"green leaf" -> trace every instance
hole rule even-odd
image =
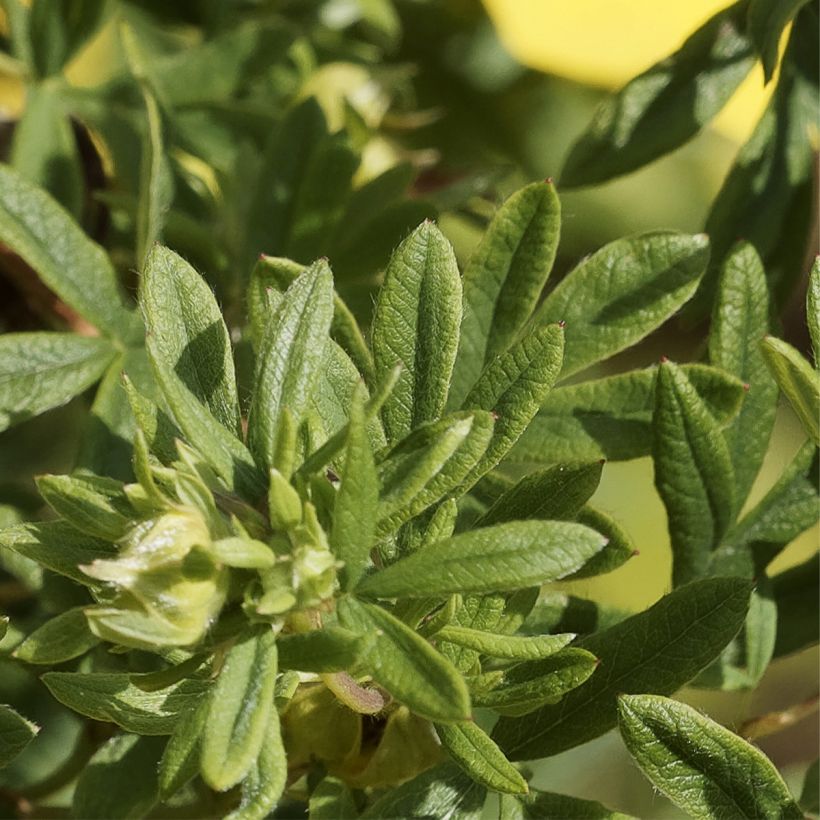
[[[653,784],[691,817],[704,820],[725,816],[799,818],[804,817],[773,764],[758,749],[690,707],[667,698],[648,695],[624,695],[619,698],[619,729],[630,753]]]
[[[172,733],[180,715],[192,707],[210,686],[208,682],[196,679],[188,679],[162,690],[146,691],[133,683],[127,673],[95,673],[49,672],[40,678],[55,698],[69,708],[95,720],[114,723],[128,732],[144,735],[167,735]]]
[[[122,537],[135,513],[128,500],[121,482],[96,476],[79,475],[49,475],[37,477],[36,481],[39,492],[52,509],[77,529],[98,538],[114,541]]]
[[[103,19],[106,4],[105,0],[75,0],[70,4],[61,4],[56,7],[47,0],[34,0],[31,6],[30,19],[30,32],[35,63],[39,77],[44,78],[60,72],[80,49],[97,31]]]
[[[266,738],[277,671],[277,656],[274,632],[269,626],[260,629],[243,637],[228,651],[216,682],[209,694],[210,705],[202,739],[201,771],[204,779],[215,790],[224,791],[241,781],[252,767]]]
[[[798,651],[808,646],[817,644],[820,639],[820,630],[818,613],[820,613],[820,589],[818,589],[817,578],[820,573],[820,556],[816,553],[811,558],[771,578],[772,594],[777,607],[777,631],[774,649],[774,656],[778,657]]]
[[[9,624],[9,620],[8,616],[0,616],[0,642],[4,638],[7,632]]]
[[[63,521],[53,521],[38,523],[20,524],[0,531],[0,548],[9,549],[59,574],[85,585],[97,583],[83,573],[80,567],[87,565],[98,559],[110,559],[117,555],[118,549],[110,542],[81,533]]]
[[[289,287],[279,308],[271,319],[259,351],[254,396],[249,415],[248,437],[249,445],[259,464],[268,468],[273,467],[283,408],[287,408],[298,425],[308,407],[312,389],[323,361],[333,309],[332,275],[326,261],[319,261],[309,268]]]
[[[565,353],[561,377],[565,378],[636,343],[667,320],[693,295],[706,268],[709,257],[709,240],[704,234],[688,235],[667,231],[657,231],[614,241],[581,262],[548,296],[536,314],[538,324],[565,322]]]
[[[528,614],[520,628],[521,632],[526,635],[539,635],[550,633],[568,631],[582,635],[586,635],[606,629],[627,618],[630,613],[613,607],[605,606],[563,592],[549,591],[542,594],[537,603]]]
[[[127,820],[146,816],[159,800],[158,789],[157,766],[165,743],[164,739],[127,734],[112,737],[96,751],[80,774],[74,793],[72,805],[72,816],[92,820]]]
[[[27,180],[50,193],[72,216],[79,219],[82,212],[85,191],[82,167],[71,123],[63,110],[60,98],[49,85],[30,85],[27,91],[25,110],[15,129],[9,158],[12,167]]]
[[[716,423],[683,372],[671,362],[665,362],[659,368],[653,422],[653,454],[656,486],[666,508],[673,553],[673,585],[678,586],[702,575],[711,552],[717,547],[734,517],[733,474],[729,452]]]
[[[550,520],[572,520],[598,487],[603,466],[601,460],[590,463],[564,464],[528,474],[500,496],[475,525],[481,527],[508,521],[531,519]]]
[[[680,49],[633,79],[616,94],[609,97],[599,106],[589,127],[572,148],[561,173],[561,185],[569,187],[597,184],[637,169],[685,144],[713,119],[728,101],[755,63],[751,45],[745,33],[745,2],[738,2],[712,17],[683,43]]]
[[[670,695],[708,665],[738,632],[746,617],[752,586],[747,580],[732,578],[715,578],[698,581],[673,591],[649,609],[588,637],[576,644],[599,658],[601,667],[589,680],[557,704],[547,706],[522,718],[500,720],[492,735],[506,754],[513,760],[541,758],[553,755],[599,736],[613,727],[617,718],[617,698],[619,694],[651,691]]]
[[[820,760],[815,760],[809,767],[805,776],[803,788],[799,802],[804,811],[815,814],[820,813]]]
[[[313,820],[355,820],[358,816],[358,812],[352,792],[342,779],[328,775],[323,778],[310,795],[309,804],[309,817]]]
[[[292,669],[304,672],[324,673],[341,671],[351,668],[368,647],[370,641],[366,636],[358,635],[344,628],[332,626],[303,633],[281,635],[277,641],[279,664],[280,669]]]
[[[513,194],[496,213],[464,272],[463,289],[463,313],[458,350],[448,402],[450,407],[457,408],[480,376],[485,366],[510,347],[533,312],[554,262],[560,231],[560,203],[553,184],[549,181],[530,184]]]
[[[285,788],[288,772],[286,755],[282,739],[279,717],[276,709],[271,708],[264,740],[256,760],[242,784],[242,795],[240,805],[235,811],[228,815],[227,820],[264,820],[276,806]]]
[[[606,540],[605,546],[570,577],[576,579],[596,576],[610,572],[616,569],[638,553],[628,533],[618,525],[614,519],[602,512],[589,506],[585,506],[576,517],[576,521],[593,529],[601,534]]]
[[[385,272],[385,278],[375,309],[372,333],[372,345],[376,377],[380,381],[399,363],[402,367],[398,382],[381,411],[389,444],[398,441],[420,424],[438,419],[443,412],[457,350],[461,312],[461,281],[452,247],[436,226],[430,221],[424,223],[402,242],[393,254]]]
[[[174,794],[200,772],[201,740],[209,711],[209,702],[206,697],[202,697],[180,716],[168,741],[158,767],[158,784],[160,797],[165,801]]]
[[[637,820],[631,816],[611,810],[597,802],[550,792],[531,789],[528,796],[503,799],[507,802],[506,813],[503,809],[499,820]]]
[[[538,660],[554,654],[570,643],[576,637],[573,633],[531,636],[501,635],[451,624],[441,628],[435,635],[437,641],[445,641],[474,650],[484,655],[511,660]]]
[[[820,368],[820,255],[815,260],[810,274],[807,292],[807,303],[806,308],[807,322],[811,337],[815,369]]]
[[[783,32],[799,11],[810,0],[749,0],[747,16],[747,24],[749,36],[762,59],[765,79],[767,83],[772,79],[777,68],[779,44]]]
[[[537,463],[558,463],[566,461],[591,461],[597,459],[626,460],[650,454],[651,447],[651,424],[658,368],[652,367],[553,389],[515,447],[507,457],[509,461]],[[745,395],[742,383],[734,377],[716,368],[698,364],[686,364],[681,367],[716,421],[722,426],[737,414]]]
[[[820,444],[820,373],[814,370],[800,353],[787,343],[779,339],[769,336],[761,342],[762,353],[768,367],[807,432],[816,444]]]
[[[394,820],[398,818],[435,818],[439,820],[480,820],[487,792],[485,787],[474,782],[455,764],[447,763],[432,768],[408,782],[389,791],[370,806],[361,816],[363,820]]]
[[[158,407],[156,403],[138,390],[128,376],[124,375],[122,381],[128,401],[138,429],[144,436],[148,448],[163,464],[169,464],[177,458],[176,440],[184,438],[182,433],[168,414]]]
[[[66,333],[34,332],[30,333],[11,333],[0,335],[0,431],[54,407],[62,405],[97,381],[114,358],[115,351],[108,342],[102,339]]]
[[[167,368],[173,370],[182,382],[226,429],[237,435],[241,433],[235,374],[229,335],[213,293],[202,277],[178,255],[163,246],[157,245],[150,249],[141,282],[140,299],[152,345],[151,349],[153,357],[160,357]]]
[[[444,657],[412,630],[379,606],[359,602],[349,597],[339,599],[338,612],[341,625],[359,635],[375,635],[371,649],[362,657],[359,666],[394,697],[417,714],[432,720],[447,722],[468,719],[470,711],[470,703],[466,685],[458,672]]]
[[[588,651],[570,647],[542,660],[517,664],[504,673],[497,685],[487,691],[473,693],[474,705],[493,709],[503,715],[516,716],[529,714],[545,704],[555,704],[569,692],[577,688],[593,675],[598,665],[598,659]]]
[[[364,579],[357,588],[357,593],[382,598],[417,597],[464,593],[476,593],[515,590],[562,578],[580,568],[605,545],[602,536],[582,525],[564,522],[522,521],[505,523],[465,533],[421,548],[384,569]]]
[[[436,724],[436,732],[445,750],[456,763],[469,775],[472,780],[492,790],[507,794],[526,794],[528,790],[527,782],[514,766],[509,763],[501,751],[485,732],[471,720],[452,724]]]
[[[361,392],[355,396],[351,409],[346,448],[340,472],[341,483],[337,492],[334,504],[333,522],[329,540],[330,547],[336,557],[345,563],[341,573],[341,589],[347,592],[357,584],[370,560],[370,550],[374,546],[379,498],[379,484],[373,455],[367,433],[364,403]]]
[[[38,726],[20,716],[16,711],[5,705],[0,705],[0,768],[5,766],[24,749],[27,745],[39,732]]]
[[[108,336],[125,343],[137,342],[141,334],[141,325],[137,314],[126,298],[110,260],[103,249],[88,238],[66,212],[48,195],[7,166],[0,165],[0,240],[37,273],[44,283],[66,303]]]
[[[90,630],[82,606],[68,610],[51,619],[27,636],[23,642],[17,646],[13,654],[16,659],[32,664],[58,664],[79,657],[98,644],[99,640]]]
[[[752,245],[741,243],[735,247],[724,263],[713,313],[709,344],[709,358],[712,363],[735,376],[748,387],[748,392],[737,416],[723,434],[728,446],[735,478],[735,504],[739,510],[745,501],[764,458],[774,423],[777,401],[777,390],[757,344],[769,330],[769,296],[765,273],[759,257]]]
[[[378,533],[386,534],[450,493],[459,494],[469,488],[468,477],[485,455],[493,434],[494,424],[491,414],[486,412],[462,413],[451,414],[440,421],[422,425],[391,449],[377,465],[377,470],[381,494],[378,507]]]
[[[534,330],[522,338],[505,353],[497,357],[485,370],[466,398],[464,408],[491,411],[496,418],[492,439],[485,453],[468,478],[468,483],[473,483],[500,462],[527,428],[551,389],[560,371],[564,352],[564,333],[561,325],[549,325]]]
[[[236,436],[225,428],[196,397],[164,361],[162,354],[154,349],[153,335],[146,340],[146,346],[158,384],[176,422],[183,432],[187,440],[203,457],[226,484],[229,489],[234,487],[249,500],[255,500],[264,493],[265,485],[264,480],[249,451]]]

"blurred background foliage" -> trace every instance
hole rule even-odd
[[[616,237],[656,227],[701,231],[722,183],[773,94],[757,64],[715,120],[681,148],[637,171],[596,186],[563,190],[559,179],[563,162],[605,96],[674,50],[726,2],[719,0],[575,0],[571,3],[519,0],[361,0],[65,0],[70,36],[57,37],[42,3],[3,0],[0,16],[0,157],[51,191],[109,252],[133,288],[141,161],[155,138],[167,149],[165,240],[208,276],[242,345],[239,323],[244,285],[258,249],[303,261],[328,255],[344,296],[366,322],[381,266],[399,239],[424,217],[436,215],[463,263],[497,204],[520,184],[541,177],[558,178],[565,220],[554,278],[568,271],[581,257]],[[571,591],[626,610],[644,609],[669,589],[671,559],[664,511],[653,484],[649,458],[607,465],[593,503],[625,524],[641,554],[611,575],[567,585]],[[0,524],[39,514],[30,476],[72,469],[90,397],[84,396],[0,435]],[[611,735],[538,765],[533,785],[597,799],[643,817],[676,816],[631,765],[619,741]],[[817,647],[776,661],[754,693],[687,691],[684,698],[731,726],[816,696],[818,685]],[[50,734],[0,776],[0,784],[39,782],[60,764],[60,748],[84,742],[80,720],[40,694],[24,670],[3,664],[0,700],[14,703]],[[0,250],[0,331],[84,327],[14,260]],[[611,372],[656,361],[663,354],[684,362],[702,353],[703,327],[696,315],[690,322],[673,324],[605,366]],[[796,784],[818,745],[816,712],[758,742]],[[803,436],[790,408],[782,406],[769,453],[749,503],[761,498],[796,453]],[[780,304],[783,334],[805,351],[800,286]],[[772,570],[800,563],[817,547],[817,527],[789,546]],[[55,613],[65,605],[66,590],[58,586],[43,593]],[[278,189],[298,174],[298,194],[284,202]],[[333,174],[335,197],[323,199],[324,181]],[[805,149],[817,152],[817,122]],[[275,231],[266,215],[282,212]]]

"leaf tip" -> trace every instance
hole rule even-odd
[[[565,320],[559,320],[557,324],[560,330],[566,329],[565,328],[566,324]]]
[[[743,390],[748,393],[750,390],[751,385],[748,382],[744,382],[742,386]]]
[[[662,355],[659,360],[660,364],[665,364],[669,362],[669,358],[665,355]]]

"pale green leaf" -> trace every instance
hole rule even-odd
[[[508,349],[533,312],[554,263],[560,231],[560,205],[553,183],[548,180],[531,184],[514,193],[497,211],[465,270],[463,281],[463,311],[458,350],[448,402],[450,407],[457,408],[493,358]]]
[[[127,299],[108,256],[102,248],[87,237],[69,215],[46,193],[33,185],[7,166],[0,165],[0,240],[29,265],[52,291],[105,334],[126,343],[138,342],[142,331],[139,317]]]
[[[201,768],[203,777],[212,788],[223,791],[240,782],[252,767],[265,741],[273,699],[273,694],[277,671],[277,657],[274,631],[269,627],[260,627],[258,630],[243,637],[228,651],[216,682],[209,694],[209,710],[202,738]]]
[[[437,640],[453,643],[492,657],[513,660],[538,660],[554,654],[565,647],[576,637],[573,633],[531,636],[502,635],[452,624],[448,624],[438,630],[435,636]]]
[[[425,222],[396,248],[386,269],[384,282],[375,309],[372,333],[372,345],[376,377],[380,380],[399,363],[402,367],[398,382],[381,411],[389,443],[395,443],[420,424],[438,419],[444,410],[457,349],[461,311],[461,281],[452,247],[433,222]]]
[[[415,713],[432,720],[447,722],[467,719],[470,712],[469,696],[463,679],[453,666],[427,642],[381,607],[356,601],[350,598],[341,598],[337,606],[341,625],[361,636],[376,634],[371,647],[361,659],[359,667],[400,702],[408,706]]]
[[[144,735],[167,735],[172,733],[180,715],[187,712],[209,688],[209,682],[196,679],[188,679],[162,690],[146,691],[134,684],[127,673],[94,673],[48,672],[40,678],[55,698],[69,708],[95,720],[114,723],[126,731]]]
[[[787,343],[770,335],[761,342],[761,347],[766,364],[807,432],[816,444],[820,444],[820,373],[814,370],[800,353]]]
[[[18,645],[13,654],[17,659],[33,664],[58,664],[80,656],[98,644],[99,640],[90,630],[82,606],[68,610],[54,617],[28,635],[22,643]]]
[[[709,241],[705,235],[688,235],[667,231],[656,231],[614,241],[580,263],[548,296],[536,314],[538,324],[565,322],[565,354],[561,373],[562,379],[634,344],[669,319],[693,294],[706,268],[709,258]]]
[[[506,591],[529,587],[564,577],[578,569],[603,548],[605,541],[601,535],[582,525],[564,522],[523,521],[505,523],[465,533],[421,548],[384,569],[365,578],[358,586],[357,593],[384,598]]]
[[[733,472],[728,449],[717,425],[683,371],[671,362],[664,362],[659,369],[653,423],[653,454],[656,486],[666,508],[673,553],[673,584],[677,586],[702,575],[710,555],[717,547],[734,517]]]
[[[509,794],[526,794],[528,790],[527,782],[514,766],[509,763],[501,751],[485,732],[471,720],[452,724],[436,724],[436,732],[445,750],[456,763],[469,775],[472,780],[494,791]]]
[[[758,749],[687,705],[662,697],[647,695],[624,695],[619,698],[619,727],[626,746],[642,770],[655,786],[695,820],[711,820],[722,817],[772,817],[801,819],[803,815],[773,764]]]
[[[820,369],[820,255],[815,260],[810,274],[806,308],[807,316],[807,322],[811,337],[815,369]]]
[[[673,591],[649,609],[582,640],[577,644],[600,659],[600,668],[589,680],[557,704],[547,706],[522,718],[500,720],[492,734],[507,755],[516,761],[551,756],[599,736],[613,727],[617,719],[617,696],[623,693],[653,692],[670,695],[706,667],[738,632],[746,617],[752,585],[749,581],[733,578],[717,578],[698,581]]]
[[[625,460],[648,455],[651,449],[651,425],[658,368],[652,367],[571,385],[554,387],[531,423],[507,458],[511,461],[527,463],[558,463],[570,461],[591,461],[596,459]],[[685,364],[682,368],[718,424],[722,426],[737,414],[745,395],[741,381],[719,369],[699,364]]]
[[[208,698],[204,697],[191,705],[190,709],[182,714],[176,724],[166,746],[158,768],[158,782],[160,797],[165,801],[197,775],[200,769],[201,740],[209,710]]]
[[[328,775],[323,778],[310,795],[309,804],[309,817],[313,820],[354,820],[359,816],[354,799],[350,789],[342,779]]]

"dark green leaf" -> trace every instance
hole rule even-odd
[[[670,695],[709,664],[738,632],[745,619],[752,587],[751,582],[734,578],[717,578],[698,581],[675,590],[650,608],[582,641],[578,645],[600,658],[600,668],[587,682],[569,694],[558,704],[545,706],[537,712],[518,719],[501,719],[492,735],[507,755],[514,760],[551,756],[599,736],[613,727],[617,718],[617,696],[623,693],[654,692]]]
[[[772,577],[772,592],[777,608],[777,633],[774,651],[776,657],[791,653],[817,643],[820,639],[818,624],[820,620],[820,590],[818,590],[817,578],[820,573],[820,557],[816,554],[804,562]]]
[[[372,340],[376,378],[381,380],[399,363],[402,367],[398,381],[381,411],[389,443],[395,443],[420,424],[438,419],[443,412],[457,350],[461,312],[461,281],[452,247],[433,222],[425,222],[396,249],[388,265],[374,314]]]
[[[530,184],[512,195],[497,212],[464,272],[463,291],[463,313],[458,350],[448,402],[450,407],[457,408],[480,376],[483,370],[496,356],[509,348],[533,312],[554,262],[560,230],[560,204],[553,184],[548,181]]]
[[[31,6],[30,21],[30,30],[35,64],[40,77],[44,78],[60,72],[85,43],[95,34],[103,19],[106,0],[74,0],[70,3],[59,4],[55,7],[49,0],[34,0]]]
[[[577,522],[593,529],[603,535],[606,540],[604,548],[594,556],[570,577],[574,579],[596,576],[610,572],[621,566],[628,560],[638,553],[635,546],[627,532],[619,526],[614,519],[602,512],[589,506],[585,506],[575,518]]]
[[[524,797],[504,799],[509,802],[505,814],[502,810],[500,820],[637,820],[631,816],[610,810],[600,803],[560,794],[531,789],[530,794]]]
[[[677,586],[702,575],[710,554],[719,544],[734,516],[733,475],[729,452],[716,423],[682,370],[669,361],[659,367],[653,422],[653,454],[656,486],[666,508],[673,553],[673,584]]]
[[[331,626],[324,629],[280,636],[277,642],[279,668],[320,673],[341,671],[351,668],[368,647],[369,639],[345,629]]]
[[[583,261],[550,293],[536,314],[538,324],[565,322],[565,349],[562,379],[639,341],[673,315],[695,292],[709,260],[709,239],[703,234],[691,236],[668,231],[656,231],[612,242]]]
[[[820,760],[815,760],[810,766],[805,776],[804,783],[799,803],[803,810],[815,814],[820,813]]]
[[[408,597],[515,590],[562,578],[580,568],[605,545],[604,538],[589,528],[577,524],[562,522],[523,521],[504,523],[455,536],[450,539],[423,547],[386,568],[364,579],[356,590],[362,594],[383,598]]]
[[[762,59],[766,83],[772,79],[777,67],[779,43],[784,30],[798,12],[810,0],[749,0],[747,23],[749,36]]]
[[[158,781],[160,797],[165,801],[174,794],[200,772],[201,739],[209,711],[209,703],[207,697],[202,697],[180,716],[168,741],[158,767]]]
[[[807,322],[812,342],[815,369],[820,368],[820,255],[815,260],[810,274],[806,308],[807,316]]]
[[[313,820],[354,820],[359,816],[351,790],[342,779],[328,775],[323,778],[310,795],[309,806],[309,817]]]
[[[745,33],[745,2],[739,2],[715,15],[685,41],[680,49],[633,79],[616,94],[605,100],[598,109],[591,124],[571,150],[561,174],[561,184],[568,187],[597,184],[637,169],[683,145],[712,120],[734,93],[755,63],[751,45]]]
[[[0,705],[0,767],[4,767],[25,748],[28,743],[39,733],[39,727],[22,717],[8,706]]]
[[[619,698],[619,728],[630,753],[653,784],[691,817],[704,820],[727,816],[750,817],[767,816],[800,820],[803,816],[773,764],[757,749],[718,724],[708,719],[689,706],[661,697],[649,695],[624,695]]]

